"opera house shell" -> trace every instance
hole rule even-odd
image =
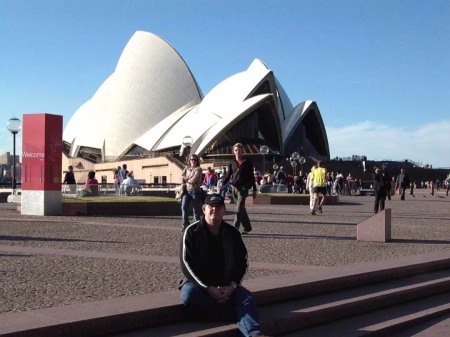
[[[206,162],[221,164],[232,157],[231,147],[236,141],[244,144],[246,154],[260,158],[259,147],[264,144],[270,148],[268,159],[275,161],[284,159],[292,153],[297,152],[306,157],[329,161],[329,147],[325,129],[316,101],[305,101],[294,107],[275,75],[262,61],[255,59],[246,70],[225,79],[204,96],[188,66],[176,50],[161,38],[151,33],[138,31],[133,36],[124,49],[113,74],[102,84],[93,97],[79,108],[66,125],[63,135],[66,161],[73,163],[75,158],[82,158],[93,163],[120,162],[132,158],[143,158],[159,156],[170,156],[181,159],[183,138],[187,136],[192,139],[191,152],[195,152]],[[86,133],[86,125],[102,125]]]

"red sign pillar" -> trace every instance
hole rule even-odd
[[[47,114],[23,114],[22,141],[22,180],[21,213],[29,215],[60,215],[62,208],[61,204],[62,200],[61,188],[62,170],[62,134],[63,120],[62,116]]]

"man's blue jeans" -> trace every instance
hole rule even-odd
[[[228,302],[220,304],[216,302],[212,299],[204,288],[196,286],[192,283],[188,282],[181,287],[181,299],[188,308],[197,312],[205,318],[223,321],[230,321],[237,322],[237,325],[243,336],[250,337],[261,332],[259,327],[256,303],[252,293],[245,288],[240,286],[233,292]]]
[[[184,195],[183,194],[181,209],[182,207],[182,228],[185,229],[189,224],[189,208],[191,200],[193,204],[193,218],[194,222],[199,220],[202,212],[201,207],[202,209],[203,197],[202,192],[199,188],[195,190],[190,190],[186,191]]]

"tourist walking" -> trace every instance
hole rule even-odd
[[[322,213],[322,206],[326,199],[326,169],[322,167],[321,161],[317,161],[317,168],[313,172],[313,183],[314,203],[314,207],[310,214],[316,215],[316,209],[320,213]]]
[[[405,194],[406,190],[410,185],[410,181],[409,177],[406,172],[402,167],[401,172],[398,176],[396,182],[396,189],[400,189],[401,200],[405,200]]]
[[[314,206],[314,201],[313,182],[313,172],[316,168],[316,164],[311,167],[311,171],[308,173],[307,177],[306,188],[309,192],[310,196],[310,208],[311,214],[315,215]]]
[[[253,187],[253,198],[256,199],[256,186],[253,171],[253,165],[251,161],[243,156],[244,149],[242,143],[236,143],[233,147],[235,158],[229,162],[226,176],[224,177],[223,184],[225,186],[232,177],[232,191],[236,205],[234,221],[234,225],[238,230],[242,223],[243,229],[242,234],[248,234],[252,229],[251,223],[245,207],[245,201],[249,193],[249,189]]]

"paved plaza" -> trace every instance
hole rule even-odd
[[[22,216],[12,204],[1,203],[0,208],[0,314],[15,312],[145,294],[176,289],[181,275],[178,256],[181,222],[180,218],[175,216],[157,217],[118,217]],[[406,201],[400,201],[398,195],[385,203],[392,211],[392,241],[388,243],[360,242],[356,240],[356,225],[373,215],[373,196],[342,196],[338,205],[324,206],[324,214],[313,216],[309,212],[309,207],[304,205],[249,205],[248,210],[254,229],[244,240],[249,252],[250,268],[246,278],[251,279],[275,274],[279,275],[335,266],[390,259],[450,249],[450,198],[441,191],[432,196],[428,190],[417,190],[415,196],[407,195]],[[226,221],[232,222],[234,205],[227,205]]]

